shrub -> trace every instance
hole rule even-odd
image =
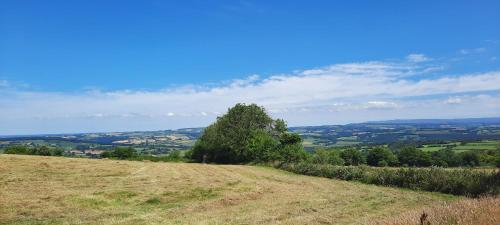
[[[397,158],[395,156],[389,149],[382,147],[379,146],[374,148],[369,151],[367,157],[367,161],[368,165],[373,166],[388,166],[386,165],[394,166],[398,164]]]
[[[431,155],[433,161],[433,165],[445,167],[455,167],[461,165],[461,161],[460,157],[451,149],[447,148],[446,149],[442,149],[438,151],[432,152]]]
[[[476,152],[472,151],[468,151],[460,154],[462,165],[467,166],[473,167],[475,166],[479,166],[479,156]]]
[[[135,149],[131,147],[117,147],[111,151],[107,151],[102,154],[101,156],[104,158],[109,158],[126,159],[130,159],[136,157],[137,157],[137,153]]]
[[[128,160],[139,161],[144,161],[146,160],[154,162],[187,162],[188,159],[184,157],[177,157],[169,155],[165,156],[137,156],[130,158],[126,159]]]
[[[403,165],[414,166],[422,167],[427,166],[431,166],[432,162],[430,154],[414,147],[405,147],[398,151],[397,153],[397,157],[399,161],[399,163]]]
[[[299,162],[304,160],[307,158],[307,154],[304,150],[303,146],[300,144],[295,144],[291,145],[283,145],[278,148],[278,152],[280,161],[287,163],[294,162]]]
[[[13,146],[9,146],[4,149],[4,154],[21,154],[26,155],[30,153],[27,147],[26,146],[16,145],[11,145]]]
[[[345,150],[340,153],[340,157],[344,160],[344,164],[348,166],[352,165],[356,166],[365,163],[365,161],[362,153],[358,150],[354,148],[350,148]]]
[[[329,149],[331,150],[327,150],[322,148],[317,148],[314,153],[311,157],[310,160],[312,163],[321,164],[339,165],[343,165],[344,161],[340,156],[339,152],[335,150]]]
[[[287,163],[278,165],[278,168],[288,171],[300,174],[347,180],[352,180],[359,181],[364,183],[405,188],[416,190],[439,192],[450,194],[477,197],[483,195],[495,195],[500,193],[500,171],[478,171],[470,169],[448,169],[432,167],[430,168],[378,168],[362,166],[336,166],[325,164],[325,165],[309,163]]]
[[[31,155],[52,156],[62,156],[63,152],[63,150],[59,148],[50,148],[46,146],[42,146],[30,147],[19,145],[12,145],[14,146],[9,146],[4,149],[4,153],[7,154],[12,154]]]

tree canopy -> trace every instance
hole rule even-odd
[[[274,120],[268,115],[263,107],[253,104],[248,105],[240,103],[229,109],[225,115],[217,118],[216,122],[207,127],[192,149],[191,157],[194,161],[199,162],[234,163],[241,163],[255,161],[287,160],[301,158],[305,153],[301,144],[301,138],[295,134],[287,133],[287,126],[285,121],[280,119]]]

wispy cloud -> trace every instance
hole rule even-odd
[[[9,82],[5,80],[0,80],[0,88],[4,88],[9,87]]]
[[[468,49],[461,49],[460,52],[459,50],[460,54],[464,55],[475,54],[482,53],[486,51],[486,48],[482,47],[478,48]]]
[[[411,54],[407,56],[407,60],[411,62],[417,63],[422,62],[429,61],[430,59],[423,54]]]
[[[273,115],[286,118],[292,125],[323,124],[407,117],[457,117],[498,115],[500,111],[500,71],[472,74],[460,74],[436,77],[415,76],[432,72],[435,66],[415,63],[429,60],[423,55],[406,58],[413,63],[375,61],[334,65],[261,78],[257,75],[252,75],[247,78],[224,82],[219,85],[191,85],[156,91],[133,91],[129,90],[108,92],[93,90],[82,93],[66,93],[5,90],[0,93],[0,124],[0,134],[25,133],[41,133],[112,130],[146,130],[175,128],[197,126],[205,126],[228,108],[238,102],[255,103],[265,106]],[[470,106],[482,106],[482,110],[471,110]],[[449,110],[449,105],[454,105],[453,111]]]
[[[450,97],[444,102],[447,104],[458,104],[462,103],[462,99],[458,97]]]

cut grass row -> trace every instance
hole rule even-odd
[[[424,224],[463,225],[487,225],[500,224],[500,197],[486,197],[488,198],[472,199],[464,199],[454,202],[438,205],[417,210],[412,210],[395,217],[371,223],[371,225],[420,225]]]
[[[386,218],[400,213],[457,199],[455,196],[376,186],[372,185],[299,175],[267,167],[231,165],[210,165],[190,163],[162,163],[127,161],[81,159],[69,158],[13,155],[0,155],[0,224],[182,224],[361,224]]]

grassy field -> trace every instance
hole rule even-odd
[[[500,224],[500,198],[496,197],[485,197],[487,198],[473,199],[464,199],[442,205],[438,205],[418,210],[412,210],[395,217],[371,223],[373,225],[421,225],[423,220],[423,224],[469,225],[489,225]]]
[[[266,167],[227,165],[215,165],[176,163],[161,163],[26,156],[0,155],[0,224],[362,224],[400,215],[405,212],[448,202],[458,198],[442,194],[418,192],[315,177],[302,176]]]
[[[444,144],[424,145],[420,149],[431,152],[434,151],[438,151],[447,147],[447,145],[453,145],[452,149],[457,152],[469,151],[480,150],[495,150],[499,148],[500,146],[500,141],[490,141],[484,140],[486,141],[471,142],[464,145],[462,145],[458,142],[448,144]]]

